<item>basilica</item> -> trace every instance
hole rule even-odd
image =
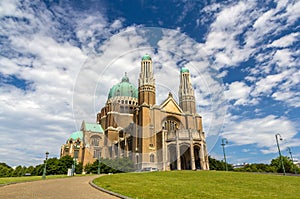
[[[119,83],[113,86],[109,91],[107,101],[105,105],[97,114],[96,123],[88,123],[83,120],[80,131],[72,133],[65,143],[61,148],[61,156],[69,155],[73,157],[77,162],[81,162],[85,165],[93,162],[99,158],[118,158],[127,157],[133,161],[136,169],[141,169],[150,167],[165,171],[168,170],[209,170],[208,156],[206,146],[205,136],[202,126],[202,117],[196,113],[196,106],[194,90],[191,80],[189,69],[185,67],[181,68],[179,78],[180,84],[178,93],[179,99],[179,103],[176,102],[171,93],[166,93],[166,99],[160,104],[156,104],[156,87],[152,63],[152,58],[146,54],[141,59],[141,63],[138,84],[138,88],[132,84],[126,74]]]

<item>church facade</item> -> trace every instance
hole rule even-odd
[[[209,170],[208,156],[206,146],[205,136],[202,126],[202,117],[196,113],[196,104],[195,97],[189,70],[184,67],[180,69],[179,103],[176,102],[171,93],[167,94],[167,98],[160,104],[156,104],[156,88],[152,64],[152,58],[148,55],[143,55],[141,62],[141,66],[137,89],[130,81],[126,74],[119,83],[115,85],[110,89],[107,101],[105,105],[97,115],[96,124],[92,124],[83,122],[80,132],[73,133],[61,149],[61,156],[70,155],[84,164],[95,161],[98,157],[105,158],[116,158],[127,157],[134,162],[136,169],[141,169],[149,167],[157,168],[160,170],[197,170],[195,169]]]

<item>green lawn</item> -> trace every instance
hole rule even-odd
[[[0,178],[0,185],[8,184],[13,183],[25,182],[29,181],[33,181],[42,180],[42,176],[25,176],[27,177],[23,176],[25,177],[8,177]],[[63,178],[69,177],[66,175],[48,175],[50,176],[46,176],[46,179]],[[83,176],[81,175],[75,175],[78,176]]]
[[[94,180],[94,183],[103,188],[134,198],[202,198],[275,198],[300,198],[300,177],[292,176],[284,176],[269,174],[261,174],[234,172],[210,171],[172,171],[168,172],[131,173],[109,175],[98,178]]]

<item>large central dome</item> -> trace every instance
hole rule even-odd
[[[111,88],[109,92],[108,99],[113,98],[117,96],[125,96],[135,98],[137,99],[138,97],[138,90],[134,85],[129,82],[129,77],[128,79],[126,72],[124,77],[123,77],[121,82],[115,85]]]

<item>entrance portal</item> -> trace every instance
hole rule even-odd
[[[181,166],[181,170],[191,170],[191,160],[190,147],[187,145],[181,145],[180,147],[180,151],[181,157],[180,155]]]

